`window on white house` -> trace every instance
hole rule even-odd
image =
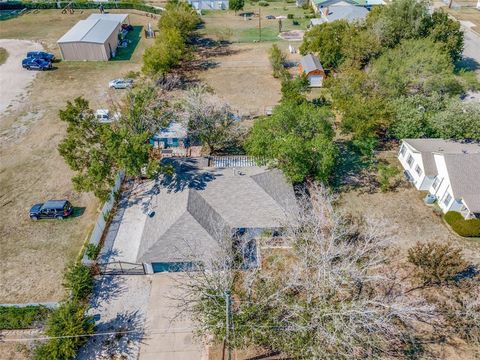
[[[437,190],[437,188],[440,182],[440,180],[437,176],[434,180],[433,185],[432,183],[432,187],[436,190]]]
[[[450,202],[452,199],[451,195],[449,194],[448,193],[444,200],[444,205],[447,206],[448,206]]]
[[[410,154],[407,159],[407,164],[411,167],[413,163],[414,159],[413,158]]]
[[[404,156],[406,152],[406,148],[405,145],[402,144],[400,149],[400,153],[403,157]]]
[[[422,171],[422,170],[419,165],[416,165],[415,170],[418,175],[421,176],[423,172]]]

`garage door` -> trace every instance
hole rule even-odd
[[[194,271],[198,269],[200,265],[200,263],[196,262],[159,262],[157,263],[152,263],[153,272],[155,273],[170,272],[183,272]]]
[[[314,87],[321,87],[322,85],[323,80],[323,76],[319,75],[312,75],[309,77],[310,83],[310,85]]]

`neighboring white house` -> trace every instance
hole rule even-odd
[[[404,169],[405,176],[417,189],[428,191],[430,196],[436,200],[443,212],[454,211],[461,212],[465,218],[480,217],[480,144],[470,143],[463,143],[450,140],[436,139],[403,139],[398,158]]]
[[[349,22],[360,21],[366,18],[369,11],[364,6],[353,5],[346,2],[340,2],[331,6],[327,6],[318,11],[320,18],[315,18],[310,20],[310,26],[320,25],[320,24],[328,22],[332,22],[338,20],[345,20]]]
[[[199,10],[225,10],[229,8],[229,1],[227,0],[188,0],[188,2],[194,9]]]

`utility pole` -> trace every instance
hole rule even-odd
[[[262,39],[262,35],[261,30],[262,32],[261,23],[261,7],[259,7],[259,40],[261,43]]]
[[[227,349],[226,360],[231,360],[231,356],[230,335],[230,326],[231,306],[231,295],[230,291],[226,290],[224,293],[225,299],[225,303],[226,309],[225,307],[226,313],[226,333],[225,340]]]

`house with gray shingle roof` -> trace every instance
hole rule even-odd
[[[404,169],[405,176],[418,190],[425,190],[429,192],[428,197],[437,201],[443,212],[457,211],[463,214],[465,218],[480,217],[480,144],[438,139],[403,139],[398,158]]]
[[[256,238],[264,231],[276,231],[284,224],[288,215],[295,207],[296,203],[292,185],[287,182],[281,171],[258,166],[249,166],[241,168],[219,168],[209,167],[201,159],[186,158],[182,159],[166,159],[175,169],[175,175],[162,177],[158,192],[150,202],[152,216],[146,218],[135,262],[152,264],[153,271],[173,271],[175,266],[188,264],[205,263],[219,251],[219,244],[227,238],[231,239],[240,233],[249,255],[244,253],[244,258],[251,262],[256,263]]]
[[[332,22],[338,20],[344,20],[350,22],[359,21],[365,19],[368,13],[369,12],[367,8],[361,6],[353,5],[347,3],[341,4],[340,3],[332,6],[325,7],[319,11],[320,18],[311,19],[310,24],[312,26],[319,25],[323,23]]]

